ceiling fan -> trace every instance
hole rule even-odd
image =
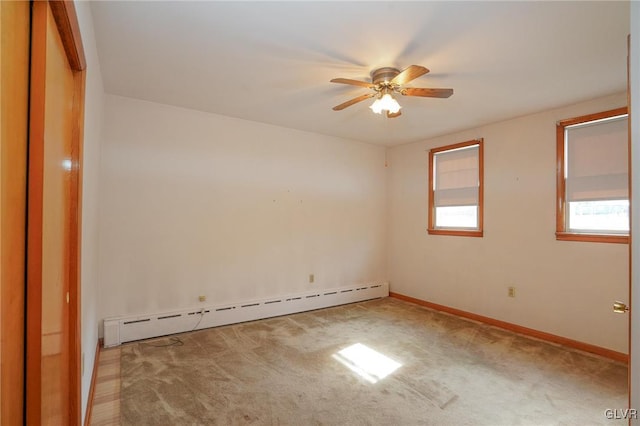
[[[372,82],[363,81],[341,78],[336,78],[329,81],[332,82],[360,86],[370,88],[373,92],[359,96],[334,107],[333,110],[338,111],[357,103],[370,98],[375,97],[376,99],[370,107],[375,113],[379,114],[385,111],[388,118],[394,118],[401,115],[400,106],[397,101],[393,98],[392,93],[398,93],[405,96],[413,96],[443,98],[449,98],[453,93],[453,89],[435,88],[414,88],[404,87],[405,84],[416,78],[429,72],[427,68],[417,65],[412,65],[401,71],[392,67],[385,67],[374,70],[371,74],[372,78]]]

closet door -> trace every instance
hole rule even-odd
[[[79,310],[80,166],[83,116],[84,80],[82,50],[73,3],[36,1],[32,3],[29,169],[27,236],[27,411],[27,424],[40,425],[67,425],[80,423],[80,353]]]
[[[0,425],[23,425],[24,353],[25,234],[27,185],[26,181],[29,84],[29,35],[30,6],[28,2],[18,2],[0,1],[0,92],[1,96],[0,117],[0,284]]]

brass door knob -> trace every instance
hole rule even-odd
[[[625,304],[623,302],[617,301],[613,303],[613,311],[616,313],[624,313],[628,311],[629,311],[629,307]]]

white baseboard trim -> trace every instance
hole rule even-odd
[[[201,307],[168,312],[108,318],[104,320],[104,347],[118,346],[122,343],[178,333],[284,315],[351,303],[389,296],[389,286],[386,281],[367,284],[314,291],[229,304]]]

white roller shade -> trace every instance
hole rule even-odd
[[[588,201],[628,199],[628,123],[625,117],[571,127],[567,127],[565,136],[566,146],[566,201]]]
[[[454,206],[477,205],[479,196],[479,152],[478,145],[473,145],[469,147],[457,150],[440,152],[435,154],[434,159],[435,172],[434,193],[434,198],[435,206]]]

